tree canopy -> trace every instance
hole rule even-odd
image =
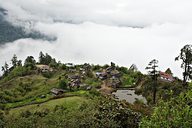
[[[182,61],[181,65],[181,69],[182,67],[184,71],[183,72],[183,85],[187,85],[187,81],[191,79],[192,79],[192,45],[185,45],[181,50],[179,56],[178,55],[175,59],[176,61],[180,60]]]

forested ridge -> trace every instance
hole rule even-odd
[[[55,40],[55,38],[46,36],[46,35],[39,33],[41,32],[36,31],[26,32],[23,27],[17,26],[12,25],[10,22],[6,21],[6,18],[5,18],[8,12],[2,8],[0,8],[0,44],[3,44],[8,42],[12,42],[19,39],[28,38],[36,39],[51,40]]]

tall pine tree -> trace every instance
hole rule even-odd
[[[149,62],[148,67],[147,65],[146,70],[148,70],[148,72],[151,77],[153,81],[153,91],[152,89],[153,93],[153,103],[155,104],[156,103],[156,99],[157,85],[157,76],[158,78],[159,71],[157,71],[158,65],[158,60],[154,59],[153,60]]]

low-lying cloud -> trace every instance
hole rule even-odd
[[[10,1],[4,0],[0,0],[0,6],[8,10],[7,20],[16,25],[22,26],[26,28],[37,30],[44,34],[57,37],[57,40],[52,42],[40,40],[24,39],[17,40],[6,44],[0,47],[0,64],[2,65],[6,60],[10,60],[13,54],[17,54],[19,58],[23,59],[28,55],[32,55],[37,58],[39,51],[47,52],[58,59],[64,62],[84,63],[84,62],[104,64],[112,61],[124,66],[130,66],[133,62],[138,66],[141,71],[144,71],[145,67],[151,59],[156,58],[159,60],[160,70],[164,70],[169,67],[171,67],[176,75],[180,76],[181,72],[180,65],[173,60],[179,53],[180,49],[184,45],[191,42],[192,38],[191,34],[192,32],[192,15],[190,15],[192,2],[188,0],[183,1],[177,0],[145,0],[141,1],[135,0],[80,0],[82,1],[74,0],[73,1],[67,0],[40,0],[36,1],[32,0],[14,0]]]

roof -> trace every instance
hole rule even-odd
[[[99,76],[106,76],[108,74],[105,72],[96,72],[95,74]]]
[[[62,93],[66,92],[64,91],[66,90],[54,88],[50,90],[52,91],[51,92],[57,95],[57,94]]]
[[[107,72],[109,70],[113,70],[114,68],[110,66],[111,67],[106,68]]]
[[[36,65],[37,68],[43,69],[44,68],[48,69],[51,68],[47,65]]]
[[[115,70],[114,69],[111,73],[112,76],[115,76],[120,77],[121,75],[121,73],[119,71]]]
[[[75,65],[72,63],[66,63],[65,65],[68,67],[73,67]]]
[[[165,78],[165,79],[173,81],[174,80],[173,76],[164,72],[160,72],[162,71],[159,72],[160,76],[161,77]]]
[[[79,79],[81,77],[78,75],[73,75],[68,77],[71,79]]]

